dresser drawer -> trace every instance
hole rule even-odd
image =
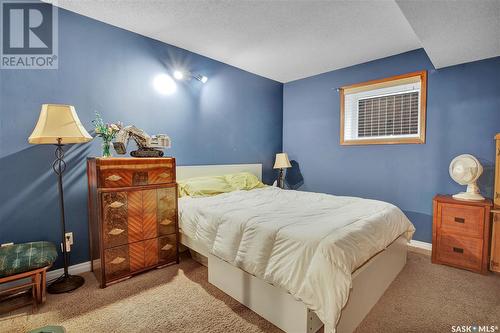
[[[130,274],[130,266],[129,245],[124,245],[104,250],[105,268],[105,275],[107,280],[111,280],[120,278],[126,276]]]
[[[443,232],[454,233],[470,237],[483,238],[484,222],[484,208],[479,207],[449,204],[441,204],[441,227]]]
[[[480,270],[481,268],[483,249],[483,240],[481,239],[460,236],[453,234],[442,233],[438,238],[437,245],[437,259],[442,263],[450,264],[454,266],[466,268],[474,270]]]
[[[175,175],[173,169],[173,168],[162,167],[164,168],[151,169],[153,170],[117,169],[103,170],[100,174],[100,188],[112,188],[136,186],[175,183]]]
[[[174,233],[174,235],[163,236],[158,238],[158,260],[159,264],[165,264],[177,261],[177,237]]]
[[[129,243],[128,224],[128,192],[108,192],[106,193],[102,193],[103,232],[102,233],[104,248],[110,248]]]
[[[167,235],[176,233],[177,215],[177,192],[176,187],[172,187],[157,189],[157,193],[158,215],[157,214],[158,231],[159,235]]]
[[[174,183],[175,181],[175,172],[173,168],[171,167],[164,167],[160,168],[151,170],[148,171],[148,184],[161,184]]]
[[[120,169],[116,170],[110,169],[112,170],[104,170],[100,172],[100,178],[99,187],[105,188],[128,187],[132,186],[133,182],[132,181],[133,176],[133,172],[128,170],[122,170]]]

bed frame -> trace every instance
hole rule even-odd
[[[285,290],[270,284],[210,254],[205,245],[186,236],[181,229],[180,234],[181,243],[191,250],[195,257],[208,267],[208,281],[279,328],[286,332],[301,333],[315,333],[324,325],[313,311],[309,310],[305,304],[295,298]],[[349,333],[354,331],[406,264],[407,250],[407,242],[404,237],[400,237],[384,250],[377,254],[352,273],[353,281],[348,302],[342,311],[340,319],[336,327],[337,333]],[[256,175],[260,180],[262,175],[262,164],[245,164],[241,165],[185,166],[177,166],[177,180],[194,177],[219,175],[237,172],[249,172]],[[326,328],[325,332],[331,331]]]

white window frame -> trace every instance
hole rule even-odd
[[[387,144],[425,144],[426,100],[427,91],[426,86],[426,71],[420,71],[391,77],[378,80],[369,81],[340,88],[340,145]],[[418,134],[407,134],[378,136],[358,137],[357,123],[359,100],[370,98],[413,92],[419,91],[418,120]]]

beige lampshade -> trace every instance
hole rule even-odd
[[[289,168],[291,167],[291,165],[289,161],[287,153],[277,153],[276,156],[274,167],[273,167],[274,169]]]
[[[43,104],[38,121],[32,133],[28,139],[29,143],[34,144],[57,144],[59,139],[61,139],[61,144],[83,143],[92,140],[92,138],[82,125],[77,115],[74,107],[70,105],[52,104]]]

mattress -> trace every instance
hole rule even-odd
[[[210,253],[245,271],[287,291],[314,311],[323,322],[328,330],[333,332],[343,307],[347,301],[352,282],[351,273],[402,235],[410,240],[415,230],[412,224],[400,209],[391,204],[380,201],[307,192],[282,190],[273,186],[249,191],[236,191],[215,196],[194,198],[186,197],[179,199],[179,225],[185,235],[205,245]]]

